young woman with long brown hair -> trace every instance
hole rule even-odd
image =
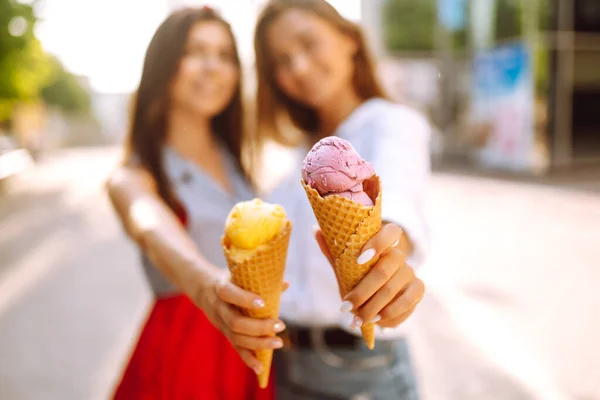
[[[270,0],[258,18],[255,36],[258,93],[257,98],[257,144],[269,139],[296,149],[295,167],[288,181],[281,184],[268,200],[283,204],[294,224],[286,273],[291,285],[282,298],[281,315],[287,326],[290,348],[276,354],[279,398],[287,400],[363,399],[378,400],[390,399],[411,400],[419,398],[406,340],[401,329],[394,329],[409,317],[423,296],[424,286],[412,270],[422,262],[426,251],[428,231],[423,213],[425,190],[429,174],[429,126],[425,119],[415,111],[387,100],[378,80],[363,33],[358,25],[345,19],[326,0]],[[357,261],[361,263],[381,255],[373,268],[341,302],[326,243],[317,229],[316,240],[309,240],[316,219],[299,181],[301,163],[309,148],[320,139],[331,134],[349,141],[364,158],[373,164],[383,184],[382,216],[386,224],[365,246]],[[359,327],[366,321],[372,321],[389,330],[379,333],[375,349],[369,352],[360,337]],[[319,255],[319,246],[326,256]]]
[[[227,283],[226,265],[220,244],[225,218],[235,202],[252,199],[254,194],[249,168],[244,159],[244,143],[241,94],[240,63],[230,26],[211,8],[186,8],[173,13],[159,27],[147,50],[142,76],[136,96],[124,162],[111,176],[108,183],[109,195],[126,231],[142,250],[144,270],[156,299],[114,396],[118,400],[145,399],[179,399],[270,400],[273,395],[272,387],[267,390],[259,390],[254,372],[245,366],[261,366],[252,355],[253,349],[279,347],[282,343],[261,336],[284,329],[282,321],[245,319],[234,306],[262,307],[261,299]]]

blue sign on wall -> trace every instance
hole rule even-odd
[[[524,79],[528,79],[531,71],[530,60],[530,55],[528,50],[522,43],[516,43],[502,46],[490,51],[481,52],[475,56],[473,76],[475,89],[478,94],[485,94],[493,96],[500,96],[514,90],[520,83]]]

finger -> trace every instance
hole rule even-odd
[[[380,327],[385,328],[394,328],[398,326],[402,323],[406,321],[414,312],[416,308],[417,307],[413,307],[413,308],[402,314],[392,319],[390,319],[382,320],[377,323]]]
[[[285,292],[289,287],[290,286],[290,282],[286,281],[284,281],[282,285],[282,292]]]
[[[401,316],[417,306],[423,297],[425,289],[424,283],[420,279],[416,278],[406,289],[406,290],[380,312],[380,315],[383,321],[388,320],[392,320]]]
[[[250,368],[254,370],[257,375],[262,372],[262,365],[258,359],[254,355],[251,351],[237,346],[233,346],[235,347],[243,362]]]
[[[334,260],[329,249],[328,248],[324,237],[322,233],[322,232],[318,226],[314,226],[313,228],[313,232],[318,244],[320,249],[331,265],[332,266],[334,266]]]
[[[264,300],[255,294],[244,290],[229,281],[223,281],[221,285],[217,289],[217,295],[219,299],[227,303],[247,309],[259,309],[265,307]]]
[[[241,348],[252,350],[278,349],[283,347],[283,342],[281,338],[275,336],[271,337],[257,337],[249,336],[235,333],[231,335],[230,339],[233,344]]]
[[[415,278],[414,273],[411,268],[405,265],[404,267],[399,269],[386,284],[377,291],[359,310],[356,314],[364,321],[376,322],[381,319],[380,312],[397,297],[399,293],[402,293]]]
[[[350,303],[353,309],[358,309],[389,281],[404,264],[405,260],[405,256],[403,252],[398,249],[393,248],[384,253],[377,262],[358,284],[358,285],[345,296],[344,301],[346,309]]]
[[[368,263],[368,262],[377,258],[388,249],[395,246],[400,240],[401,236],[403,233],[402,228],[395,224],[386,224],[370,239],[366,243],[361,250],[361,253],[357,259],[357,264],[362,265]]]
[[[324,237],[321,230],[318,226],[313,226],[313,231],[318,244],[323,254],[327,259],[331,267],[335,267],[335,261],[328,248]],[[343,296],[342,288],[339,280],[336,280],[338,284],[338,287],[340,295]]]
[[[224,303],[221,304],[219,315],[221,319],[231,334],[240,334],[250,336],[258,337],[271,335],[282,332],[285,328],[285,324],[281,321],[276,319],[258,319],[245,316],[237,310],[230,306]]]

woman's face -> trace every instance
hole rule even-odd
[[[232,100],[239,81],[240,73],[236,60],[235,45],[227,28],[219,22],[215,21],[198,22],[190,30],[183,57],[171,88],[171,97],[173,106],[193,111],[206,118],[211,118],[222,112]]]
[[[266,37],[268,50],[273,61],[276,80],[279,87],[287,96],[304,105],[316,108],[322,107],[331,101],[335,101],[335,96],[346,91],[351,84],[354,71],[353,57],[357,50],[357,46],[354,40],[323,19],[312,13],[296,9],[291,9],[284,12],[268,27]]]

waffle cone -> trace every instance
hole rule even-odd
[[[335,261],[334,269],[342,297],[346,296],[360,281],[378,260],[374,259],[360,266],[356,261],[361,250],[368,240],[381,229],[381,205],[382,191],[379,177],[375,175],[363,183],[363,189],[374,202],[374,206],[369,207],[357,203],[349,199],[338,196],[331,196],[323,197],[314,189],[302,182],[327,245]],[[367,323],[361,328],[363,337],[368,347],[373,350],[375,342],[375,324]]]
[[[291,233],[291,224],[289,220],[281,233],[270,242],[257,248],[253,254],[243,261],[236,260],[231,249],[231,243],[227,237],[222,237],[222,244],[230,273],[232,283],[245,290],[259,295],[264,301],[266,306],[260,309],[239,309],[243,314],[250,317],[264,319],[270,318],[277,319],[279,314],[280,301],[283,285],[283,280],[289,240]],[[259,386],[264,389],[268,385],[273,353],[273,350],[261,350],[254,352],[263,367],[262,373],[258,375]]]

